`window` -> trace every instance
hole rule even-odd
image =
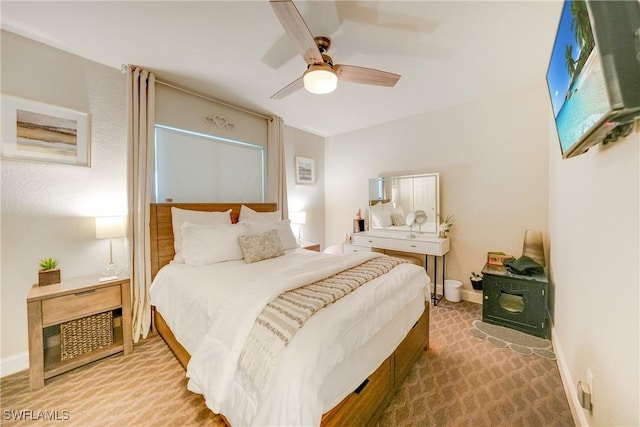
[[[200,133],[188,131],[161,125],[155,125],[155,136],[156,159],[155,166],[155,199],[157,203],[172,202],[264,202],[265,188],[265,150],[263,146],[231,140]]]

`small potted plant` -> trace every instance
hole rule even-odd
[[[49,257],[41,260],[39,265],[40,267],[39,276],[39,280],[38,285],[43,286],[55,284],[60,283],[60,271],[57,267],[58,263],[56,259]]]
[[[440,238],[445,238],[447,237],[447,233],[449,233],[451,228],[454,226],[453,221],[453,215],[448,215],[439,225],[438,229]],[[442,219],[442,217],[438,215],[441,219]]]

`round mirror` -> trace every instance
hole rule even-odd
[[[427,216],[424,210],[419,210],[415,212],[415,222],[419,225],[420,225],[424,224],[427,220]]]
[[[406,223],[408,226],[412,226],[416,219],[416,216],[414,212],[412,211],[410,211],[406,216],[406,220],[405,218]]]

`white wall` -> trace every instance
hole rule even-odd
[[[611,144],[607,147],[597,146],[585,154],[568,160],[561,160],[556,133],[551,133],[549,139],[550,164],[549,217],[551,240],[550,267],[552,284],[555,294],[555,343],[571,397],[578,408],[579,422],[597,426],[640,426],[639,404],[640,400],[640,270],[640,134],[636,133],[625,140]],[[577,406],[575,391],[577,381],[587,381],[587,368],[593,372],[593,410],[591,414]]]
[[[1,186],[1,304],[2,360],[23,360],[28,349],[26,297],[33,283],[37,282],[38,263],[40,259],[51,256],[59,260],[62,278],[94,274],[99,275],[108,261],[108,241],[95,239],[94,216],[126,214],[126,131],[125,78],[118,70],[101,65],[6,32],[2,30],[2,50],[1,79],[2,93],[63,107],[91,114],[91,137],[92,163],[91,168],[67,165],[23,162],[3,159],[0,164],[2,181]],[[126,262],[124,239],[114,239],[114,261],[122,267]]]
[[[454,214],[455,220],[451,235],[451,251],[447,256],[447,277],[463,281],[466,292],[474,294],[469,279],[471,271],[479,272],[485,263],[487,252],[500,250],[520,257],[525,229],[542,230],[546,240],[547,226],[548,165],[548,123],[549,105],[543,79],[540,84],[482,101],[424,114],[329,138],[326,150],[326,245],[342,242],[346,232],[352,231],[352,219],[359,208],[366,212],[368,196],[368,179],[381,175],[438,172],[440,176],[441,214]]]
[[[325,247],[325,168],[324,155],[325,143],[324,138],[289,126],[285,126],[284,133],[285,157],[287,181],[288,207],[289,212],[297,212],[302,211],[306,212],[306,223],[299,229],[302,241],[319,243],[322,251]],[[316,184],[295,184],[295,156],[315,159],[316,175]]]

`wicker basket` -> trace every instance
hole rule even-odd
[[[62,361],[74,358],[99,348],[113,344],[113,313],[110,311],[86,317],[63,323],[60,326],[61,359]]]

